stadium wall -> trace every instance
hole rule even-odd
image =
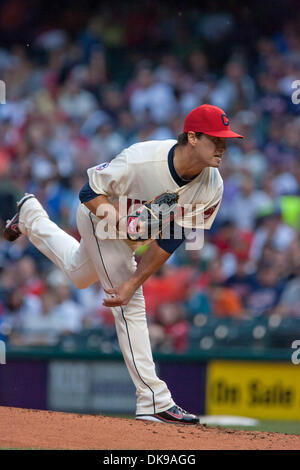
[[[280,358],[278,351],[272,356],[269,350],[267,358],[260,354],[247,354],[227,351],[225,360],[209,352],[183,356],[157,354],[155,358],[159,377],[166,381],[176,402],[198,414],[227,415],[245,416],[261,419],[300,420],[300,367],[291,363],[285,351]],[[108,355],[80,353],[62,353],[49,348],[35,349],[21,351],[17,349],[8,351],[6,365],[0,365],[0,405],[27,408],[99,414],[132,415],[135,410],[135,391],[121,355],[117,353]]]

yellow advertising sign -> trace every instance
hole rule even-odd
[[[206,396],[206,413],[213,415],[229,415],[244,416],[262,419],[295,420],[300,420],[300,365],[294,365],[287,363],[232,361],[212,361],[208,364],[207,373]]]

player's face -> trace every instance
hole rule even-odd
[[[226,150],[226,138],[215,137],[203,134],[200,138],[196,139],[194,150],[198,159],[207,166],[215,167],[219,167],[223,156]]]

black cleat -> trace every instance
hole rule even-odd
[[[178,406],[175,405],[167,410],[162,412],[150,415],[136,415],[136,419],[141,420],[166,423],[176,424],[191,425],[195,425],[200,423],[199,418],[195,415],[187,412]]]
[[[21,200],[17,203],[17,213],[14,215],[12,219],[7,221],[5,228],[3,231],[3,237],[7,240],[11,242],[15,241],[21,234],[21,232],[18,227],[19,217],[20,210],[23,204],[29,199],[35,197],[35,195],[26,193],[25,194]]]

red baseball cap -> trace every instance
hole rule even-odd
[[[191,131],[197,132],[201,132],[205,134],[217,137],[230,138],[243,138],[243,136],[231,131],[229,124],[229,120],[225,112],[221,108],[208,104],[204,104],[192,110],[186,117],[184,124],[184,133]]]

